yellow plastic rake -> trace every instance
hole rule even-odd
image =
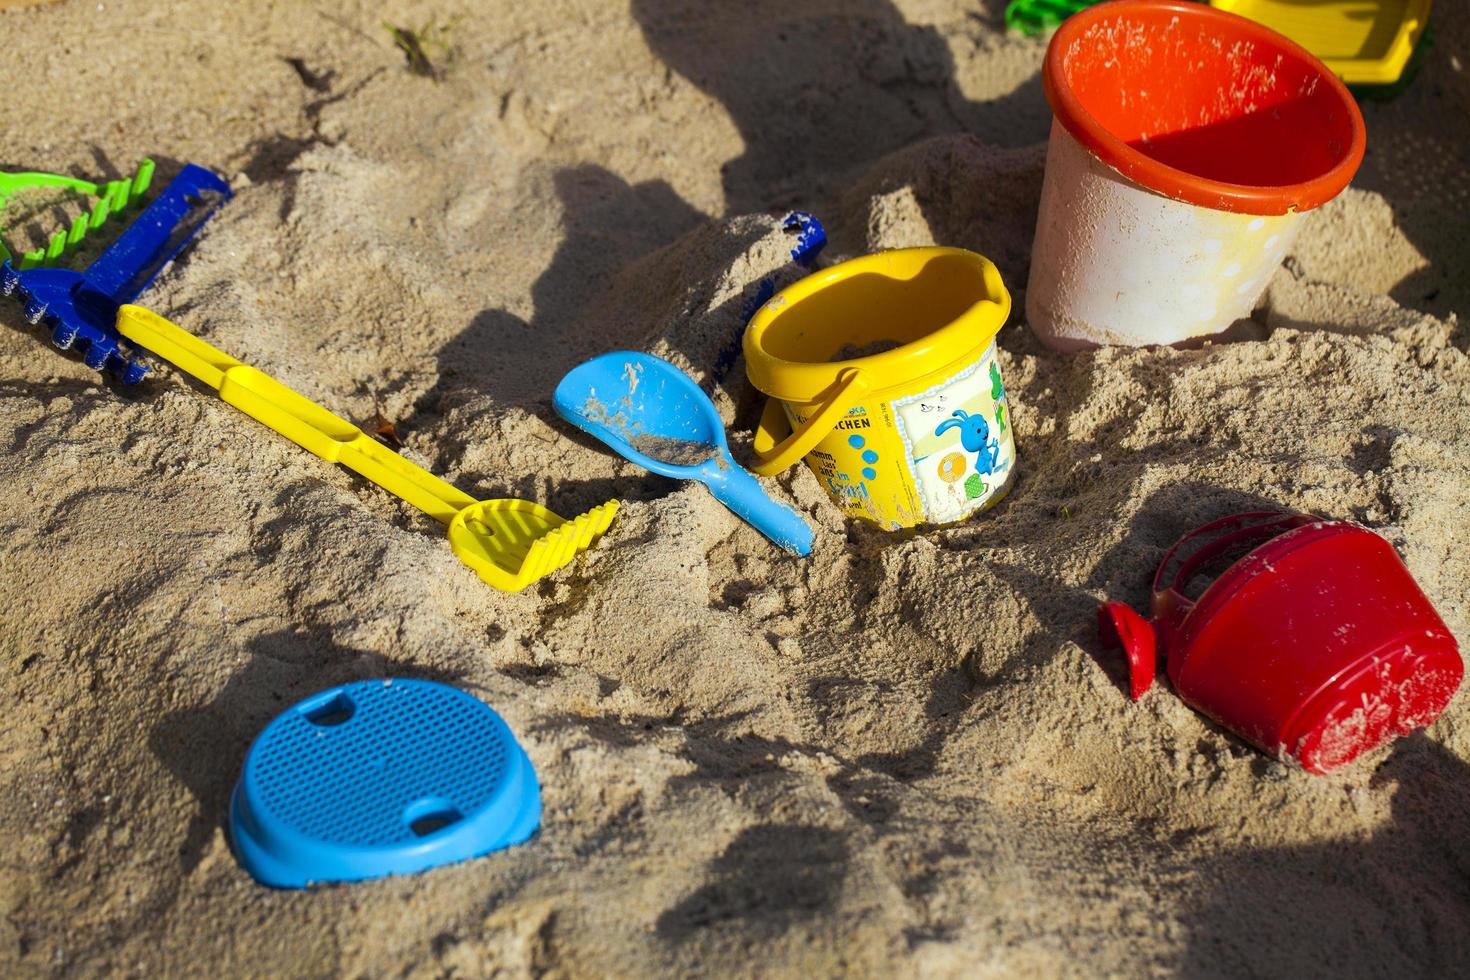
[[[618,500],[607,501],[570,521],[533,502],[510,498],[477,501],[367,435],[362,430],[265,374],[216,349],[165,318],[137,305],[122,305],[116,322],[121,335],[219,391],[219,397],[322,459],[345,466],[447,525],[449,542],[455,554],[489,584],[504,591],[517,591],[567,564],[594,543],[610,525],[619,507]]]

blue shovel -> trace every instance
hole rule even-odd
[[[719,501],[778,545],[805,557],[810,553],[814,535],[808,523],[791,508],[772,499],[755,477],[733,461],[718,411],[705,393],[685,374],[669,362],[644,353],[621,351],[601,355],[578,366],[561,379],[552,402],[558,414],[639,466],[668,478],[702,481]],[[635,442],[647,445],[648,437],[709,448],[709,457],[686,466],[650,456],[635,446]]]

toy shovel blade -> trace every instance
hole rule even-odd
[[[618,510],[617,500],[607,501],[569,521],[534,502],[511,498],[500,498],[477,502],[459,511],[449,525],[448,536],[453,552],[487,583],[504,591],[517,591],[570,563],[579,554],[587,549],[608,529]]]

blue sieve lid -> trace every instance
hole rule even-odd
[[[240,864],[262,883],[279,887],[302,887],[315,882],[345,881],[409,873],[486,854],[527,839],[540,824],[540,788],[528,757],[500,716],[477,698],[450,686],[418,679],[360,681],[322,691],[286,710],[265,728],[251,747],[231,803],[229,834]]]

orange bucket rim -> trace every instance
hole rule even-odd
[[[934,368],[921,368],[923,362],[950,362],[991,343],[1009,317],[1012,301],[998,268],[987,257],[967,249],[943,246],[918,246],[885,250],[849,259],[807,276],[777,292],[750,320],[743,338],[747,376],[756,389],[768,396],[793,404],[809,403],[821,397],[843,370],[856,369],[874,377],[887,376],[901,364],[903,375],[926,374]],[[981,272],[986,293],[947,323],[917,339],[882,353],[840,361],[794,361],[775,356],[762,345],[765,333],[787,310],[807,297],[853,275],[864,272],[888,272],[884,267],[896,257],[913,257],[921,253],[935,257],[949,255],[967,260]],[[977,316],[985,316],[982,342],[972,331]],[[873,385],[873,390],[881,390],[903,382]]]
[[[1314,54],[1280,33],[1250,19],[1203,4],[1178,0],[1113,0],[1084,9],[1067,18],[1052,38],[1043,64],[1043,89],[1058,122],[1092,154],[1137,184],[1168,197],[1215,210],[1270,216],[1310,210],[1330,201],[1348,185],[1360,166],[1366,149],[1366,128],[1359,106],[1342,81]],[[1352,130],[1351,144],[1336,165],[1309,181],[1277,186],[1238,184],[1203,177],[1162,163],[1128,145],[1094,118],[1065,80],[1064,58],[1072,43],[1091,26],[1138,11],[1169,12],[1177,17],[1223,25],[1238,38],[1268,44],[1310,64],[1344,107]]]

